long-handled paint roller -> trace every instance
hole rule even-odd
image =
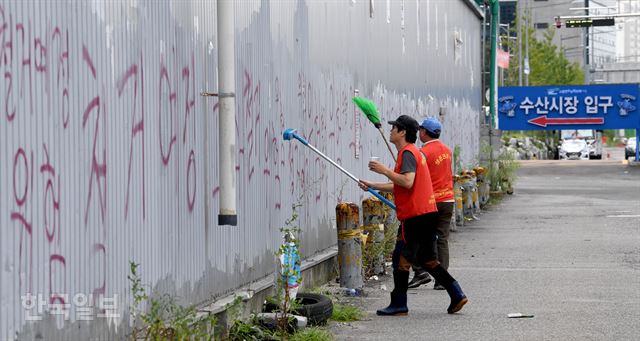
[[[350,173],[341,166],[332,160],[317,149],[307,141],[296,133],[295,129],[289,128],[284,131],[283,136],[284,140],[291,140],[293,137],[309,148],[336,167],[357,183],[360,183],[359,179]],[[368,188],[367,191],[374,195],[384,203],[390,207],[395,210],[396,206],[391,202],[376,191],[371,188]]]
[[[390,152],[394,162],[396,162],[396,158],[394,153],[382,130],[381,126],[381,122],[380,115],[374,103],[370,100],[365,98],[359,97],[353,97],[352,100],[360,109],[374,126],[377,128]]]

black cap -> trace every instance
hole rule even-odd
[[[400,115],[396,120],[388,121],[388,123],[399,128],[401,129],[399,130],[405,130],[409,132],[413,132],[415,133],[419,130],[419,125],[417,121],[413,118],[409,116],[405,115]]]

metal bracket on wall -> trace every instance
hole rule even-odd
[[[217,97],[222,98],[235,97],[235,93],[218,93],[204,92],[204,91],[200,93],[200,96],[205,97]]]

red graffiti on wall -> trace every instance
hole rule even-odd
[[[168,55],[161,54],[160,61],[159,99],[158,126],[160,153],[163,165],[168,166],[173,154],[175,159],[176,191],[186,187],[186,207],[191,213],[195,205],[197,185],[196,172],[196,164],[197,158],[193,143],[196,133],[196,119],[195,114],[196,92],[195,80],[196,76],[195,63],[195,54],[191,50],[190,62],[178,68],[178,58],[175,45]],[[182,144],[178,143],[179,134],[180,116],[179,110],[184,110],[182,126]],[[169,131],[168,138],[163,137],[163,132]],[[183,100],[184,105],[179,109],[178,103]],[[180,186],[183,182],[187,186]]]
[[[7,16],[5,13],[4,7],[1,3],[0,6],[0,63],[2,62],[5,57],[4,52],[6,46],[6,42],[5,33],[6,32],[8,31],[8,27],[11,25],[11,21],[7,22]]]
[[[193,123],[192,128],[195,136],[195,125],[196,121],[194,116],[191,112],[195,110],[195,57],[192,51],[191,58],[191,65],[182,67],[182,81],[184,82],[185,96],[185,110],[183,130],[183,147],[186,143],[187,137],[187,124],[190,117],[191,117]],[[192,212],[194,207],[197,187],[196,168],[196,157],[193,147],[189,151],[189,157],[187,163],[186,177],[187,205],[189,212]]]
[[[60,194],[61,186],[59,173],[57,176],[57,186],[56,183],[56,170],[51,161],[47,145],[43,144],[44,160],[40,167],[40,173],[44,177],[46,184],[44,192],[43,218],[45,235],[49,246],[49,268],[48,275],[49,303],[53,303],[58,302],[64,304],[65,302],[64,296],[67,292],[66,281],[66,260],[60,249],[61,232],[60,205]],[[57,271],[54,271],[54,264],[57,264]],[[61,283],[60,288],[55,285]]]
[[[52,114],[49,110],[51,107],[51,98],[49,95],[50,90],[49,88],[50,84],[49,79],[48,64],[47,66],[48,56],[47,43],[48,35],[44,39],[35,35],[34,32],[33,43],[33,68],[35,72],[33,81],[36,87],[35,92],[38,96],[45,97],[47,102],[46,104],[47,114]],[[33,103],[33,96],[29,98]],[[40,88],[37,87],[39,83]],[[42,76],[42,79],[38,78]]]
[[[196,183],[196,174],[195,157],[194,152],[192,149],[189,155],[189,160],[187,166],[187,203],[189,211],[193,211],[195,201],[196,189],[197,188]]]
[[[244,116],[236,115],[236,133],[243,131],[247,132],[244,143],[239,152],[243,166],[246,173],[248,183],[251,182],[255,169],[254,161],[259,161],[257,156],[255,142],[256,138],[254,133],[257,129],[258,124],[260,120],[260,81],[254,87],[252,75],[246,70],[244,72],[244,83],[242,97],[242,105]],[[238,120],[238,116],[244,119]]]
[[[61,255],[57,254],[51,254],[49,258],[49,304],[54,304],[57,302],[65,305],[66,287],[66,262],[65,258]],[[63,281],[62,289],[57,290],[54,289],[54,284],[53,278],[57,276],[61,277]],[[54,263],[56,263],[61,267],[57,274],[54,270]],[[61,272],[63,274],[58,274]]]
[[[191,59],[191,66],[186,66],[182,68],[182,79],[184,83],[185,91],[185,110],[183,130],[183,144],[186,143],[187,129],[187,123],[190,116],[194,116],[190,113],[195,109],[195,94],[196,90],[195,83],[195,57],[192,52]],[[196,122],[195,117],[192,119],[193,123],[193,129],[195,133],[195,126]]]
[[[82,125],[83,129],[86,128],[90,115],[95,112],[95,125],[93,137],[91,165],[91,172],[89,182],[89,189],[85,213],[85,224],[88,224],[88,215],[92,197],[94,185],[94,177],[98,192],[98,197],[102,222],[105,222],[107,200],[106,175],[107,166],[106,159],[106,113],[104,109],[104,105],[101,106],[100,96],[97,95],[89,101],[83,114]],[[87,48],[83,44],[82,56],[89,69],[94,80],[97,80],[96,69]],[[102,124],[102,134],[103,138],[101,155],[98,154],[98,138]]]
[[[163,164],[168,165],[171,156],[172,148],[176,141],[176,134],[174,131],[174,126],[173,122],[177,96],[176,92],[172,90],[171,82],[169,78],[169,74],[164,60],[164,56],[161,55],[160,60],[160,77],[158,99],[159,103],[158,106],[159,110],[158,115],[158,127],[160,146],[160,152]],[[168,102],[166,106],[167,113],[170,130],[168,149],[166,153],[163,138],[163,125],[162,127],[164,107],[162,103],[166,103],[167,97],[168,93]],[[162,91],[165,85],[167,89],[166,94]]]
[[[4,115],[10,123],[15,117],[17,109],[12,99],[13,78],[11,70],[13,49],[13,29],[12,16],[5,13],[4,8],[0,5],[0,20],[2,20],[0,26],[0,66],[6,69],[3,76],[6,81],[6,85],[7,89],[4,95]]]
[[[27,219],[29,206],[28,208],[26,204],[33,187],[33,158],[33,153],[31,153],[30,162],[23,148],[18,148],[14,156],[13,169],[13,190],[15,203],[19,209],[11,212],[11,221],[17,221],[21,226],[20,230],[18,262],[19,288],[21,293],[25,292],[29,293],[33,293],[33,230],[31,221]],[[23,290],[23,273],[25,273],[26,287],[26,291]],[[22,178],[24,182],[24,186],[20,186],[19,182]]]
[[[44,197],[45,203],[46,204],[50,197],[50,208],[53,212],[49,212],[45,206],[44,211],[44,228],[47,239],[48,242],[52,242],[56,233],[56,228],[59,229],[60,219],[60,192],[56,197],[56,190],[54,186],[54,182],[56,174],[55,169],[51,164],[47,147],[43,145],[45,161],[40,167],[40,173],[46,177],[47,177],[46,181]],[[57,188],[60,188],[60,176],[58,175],[58,181]],[[59,230],[58,232],[58,239],[59,237]]]
[[[104,244],[100,243],[94,243],[92,250],[92,257],[90,257],[94,259],[94,264],[100,262],[96,261],[99,255],[102,255],[102,271],[100,271],[102,274],[102,280],[99,280],[99,286],[94,289],[92,293],[93,304],[95,307],[95,302],[99,301],[100,297],[106,293],[106,269],[107,263],[106,248]]]
[[[310,82],[303,72],[298,73],[297,94],[299,105],[302,111],[301,114],[304,122],[310,122],[316,108],[314,106],[315,102],[314,97],[314,92]],[[295,170],[297,186],[304,191],[310,191],[308,180],[309,154],[304,152],[304,158],[299,161],[297,169]],[[318,131],[316,126],[309,124],[308,127],[309,129],[308,133],[303,133],[309,143],[312,144],[316,141],[315,139],[314,132]],[[291,190],[291,194],[294,195],[295,186],[292,185]],[[293,174],[294,169],[291,170]]]
[[[22,213],[16,212],[11,212],[11,221],[18,221],[22,225],[23,229],[20,230],[19,253],[19,268],[18,266],[19,280],[20,292],[24,292],[22,288],[23,282],[22,275],[24,270],[26,271],[27,291],[29,293],[33,292],[33,247],[32,224],[26,219]],[[28,264],[25,265],[23,270],[23,245],[28,237],[28,260]]]
[[[69,34],[68,30],[64,30],[64,35],[59,27],[55,27],[52,34],[51,41],[52,52],[53,58],[58,58],[51,66],[57,70],[51,72],[56,72],[56,86],[59,97],[55,98],[60,101],[59,106],[59,110],[63,124],[63,128],[67,128],[69,121],[70,112],[69,97],[69,83],[70,79],[69,54]]]
[[[46,61],[47,59],[47,49],[43,42],[41,38],[35,38],[34,45],[35,50],[34,61],[35,68],[36,72],[46,73],[47,69]]]
[[[31,58],[30,30],[27,31],[25,36],[25,28],[23,23],[16,23],[16,52],[21,54],[22,58],[18,58],[18,62],[22,69],[19,73],[21,74],[19,88],[19,95],[22,100],[20,103],[28,102],[25,99],[25,84],[28,80],[28,99],[33,98],[33,94],[31,65],[32,63]],[[33,114],[33,101],[28,101],[30,105],[28,110],[23,109],[24,112],[28,112]],[[16,115],[22,111],[17,108]],[[27,29],[31,26],[29,21]],[[26,67],[27,72],[23,72]],[[24,80],[26,76],[28,79]],[[14,119],[11,117],[10,121]]]
[[[1,96],[3,105],[0,109],[5,118],[10,122],[14,121],[19,114],[34,114],[35,98],[45,98],[47,102],[44,106],[46,113],[60,113],[64,128],[67,127],[70,114],[69,99],[69,45],[68,30],[62,31],[59,27],[55,27],[50,34],[46,32],[39,36],[35,34],[31,21],[14,23],[13,16],[0,6],[0,76],[4,79],[6,90]],[[34,90],[34,84],[40,84],[40,88]],[[43,77],[39,82],[37,77]],[[52,77],[56,77],[52,82]]]
[[[281,180],[279,176],[277,174],[274,178],[275,186],[275,188],[280,188],[281,182]],[[275,203],[275,209],[280,210],[282,205],[281,201],[277,200]],[[275,192],[279,193],[282,191],[277,191]]]
[[[118,97],[122,97],[126,86],[131,79],[133,83],[132,87],[133,91],[133,107],[131,110],[131,136],[129,154],[127,184],[127,188],[125,196],[125,220],[127,220],[129,208],[129,198],[132,173],[134,142],[136,135],[141,135],[139,140],[141,151],[141,185],[142,207],[143,221],[146,217],[145,211],[146,206],[145,201],[145,180],[144,127],[144,83],[143,60],[141,55],[139,64],[131,65],[120,79],[116,82]],[[138,97],[138,89],[140,89],[140,94]],[[139,112],[139,121],[138,116],[137,112]]]
[[[93,133],[92,151],[88,195],[85,212],[85,224],[87,226],[89,210],[92,199],[94,185],[97,187],[101,221],[102,236],[96,241],[92,250],[93,254],[103,252],[104,256],[102,273],[103,281],[94,291],[93,300],[99,299],[97,294],[104,294],[106,289],[106,249],[104,243],[106,236],[106,229],[105,224],[107,205],[107,171],[106,148],[107,144],[106,137],[106,113],[104,104],[98,94],[89,101],[83,114],[82,123],[82,128],[85,129],[92,113],[95,117],[94,121],[95,127]],[[82,57],[91,74],[93,80],[98,82],[97,70],[89,52],[85,45],[83,45],[82,52]],[[98,135],[102,135],[101,145],[102,150],[99,150],[98,143]]]

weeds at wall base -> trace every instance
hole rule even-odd
[[[199,317],[197,309],[192,305],[185,307],[178,305],[173,297],[165,295],[157,299],[148,297],[138,273],[139,264],[130,260],[130,274],[128,278],[131,284],[131,291],[134,303],[130,309],[133,320],[133,330],[130,336],[132,340],[214,340],[213,333],[217,324],[217,318],[209,313]]]

